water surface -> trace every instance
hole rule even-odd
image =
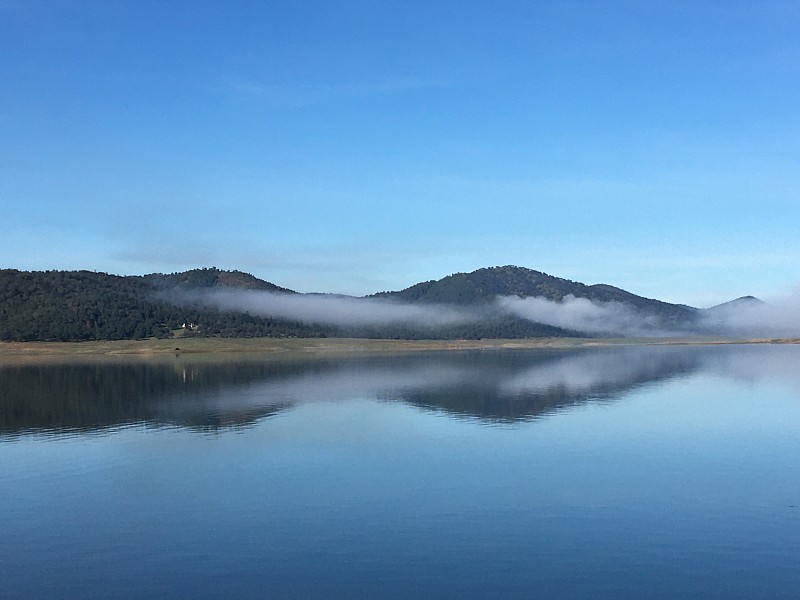
[[[293,361],[256,358],[199,361],[183,356],[166,359],[0,367],[0,597],[393,598],[429,597],[584,598],[797,598],[800,584],[800,346],[718,346],[605,348],[570,351],[474,351]]]

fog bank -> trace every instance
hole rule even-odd
[[[474,321],[480,318],[478,311],[447,305],[418,305],[380,298],[364,298],[319,294],[294,294],[224,288],[207,290],[173,291],[166,297],[178,303],[213,307],[222,310],[247,312],[253,315],[312,323],[342,326],[414,325],[425,327],[434,327]]]
[[[659,317],[639,311],[635,307],[618,302],[608,302],[602,303],[568,295],[561,301],[553,301],[540,297],[531,297],[507,296],[497,298],[496,304],[504,312],[532,321],[593,334],[632,336],[659,336],[678,335],[678,332],[664,328]]]
[[[795,294],[774,299],[767,302],[761,302],[754,299],[750,301],[736,301],[703,311],[702,324],[712,330],[723,332],[727,335],[742,337],[768,337],[772,338],[793,337],[800,337],[800,292]]]
[[[401,326],[431,328],[481,322],[511,316],[537,323],[599,336],[656,337],[700,334],[739,337],[800,337],[800,294],[766,303],[755,300],[737,301],[710,309],[696,311],[696,318],[679,323],[672,321],[668,323],[660,316],[621,302],[598,302],[569,295],[559,302],[539,297],[499,296],[490,304],[474,306],[412,303],[384,298],[365,298],[320,294],[295,294],[225,288],[198,290],[174,290],[161,294],[163,299],[183,305],[210,307],[225,311],[245,312],[258,316],[340,327],[377,326]]]

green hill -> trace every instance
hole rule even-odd
[[[589,285],[549,275],[542,272],[515,266],[499,266],[481,269],[468,273],[456,273],[438,280],[423,282],[399,291],[377,293],[376,297],[392,298],[412,302],[443,303],[463,305],[486,304],[501,296],[540,297],[553,301],[562,301],[568,296],[587,299],[596,302],[620,302],[646,314],[657,316],[665,324],[685,325],[694,322],[698,313],[697,309],[688,306],[672,304],[642,297],[606,284]]]
[[[93,339],[140,339],[148,337],[171,337],[175,329],[186,335],[216,335],[233,337],[288,336],[316,337],[325,333],[322,329],[295,322],[253,316],[245,313],[225,312],[204,308],[177,306],[159,298],[157,292],[173,287],[194,288],[223,287],[291,292],[242,272],[213,269],[195,270],[167,275],[119,276],[87,271],[61,271],[27,272],[12,269],[0,270],[0,341],[79,341]],[[201,324],[196,328],[188,327],[184,332],[182,325]]]
[[[272,283],[257,278],[250,274],[238,271],[227,271],[214,268],[207,268],[169,274],[150,274],[142,277],[145,283],[154,288],[159,289],[177,288],[182,289],[204,289],[218,287],[223,287],[286,293],[297,293],[292,290],[280,287]]]
[[[294,295],[304,300],[309,297],[241,272],[216,269],[197,269],[179,273],[138,276],[120,276],[88,271],[60,271],[26,272],[12,269],[0,270],[0,340],[31,341],[77,341],[95,339],[140,339],[149,337],[199,336],[252,337],[308,337],[335,336],[398,339],[450,339],[523,338],[586,335],[581,332],[539,323],[493,309],[494,300],[504,296],[537,297],[560,302],[571,296],[599,303],[614,302],[623,304],[659,327],[690,331],[703,311],[642,297],[609,285],[588,285],[520,267],[504,266],[451,275],[438,280],[420,283],[396,292],[382,292],[370,297],[414,304],[446,304],[469,308],[482,317],[440,326],[403,324],[337,326],[315,323],[310,315],[307,322],[249,314],[241,303],[239,309],[216,309],[203,300],[205,291],[221,288],[249,291],[261,291]]]

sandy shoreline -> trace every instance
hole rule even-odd
[[[397,353],[427,351],[514,349],[555,349],[631,345],[675,345],[740,344],[788,344],[800,343],[800,339],[746,339],[686,337],[682,338],[638,338],[604,339],[568,338],[458,340],[382,340],[331,338],[257,338],[253,339],[217,338],[164,339],[72,342],[0,342],[0,364],[43,358],[59,358],[70,359],[96,357],[143,357],[185,355],[231,355],[252,354],[280,356],[345,354],[352,353]]]

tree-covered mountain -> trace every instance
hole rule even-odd
[[[243,273],[212,268],[195,270],[168,275],[119,276],[87,271],[60,271],[28,272],[11,269],[0,270],[0,341],[78,341],[94,339],[141,339],[149,337],[172,337],[173,331],[186,327],[186,335],[215,335],[231,337],[289,336],[316,337],[325,333],[322,328],[289,321],[255,316],[240,312],[225,312],[208,308],[179,306],[159,297],[158,292],[172,288],[197,288],[234,287],[292,293],[288,290]]]
[[[341,326],[326,335],[358,338],[422,340],[427,339],[443,340],[518,339],[553,337],[586,337],[586,333],[536,322],[508,315],[500,315],[456,324],[432,326],[402,324],[398,325]]]
[[[257,278],[250,274],[239,271],[228,271],[215,268],[204,268],[169,274],[150,274],[142,277],[144,282],[155,289],[204,289],[222,287],[296,294],[294,291]]]
[[[526,338],[598,334],[564,322],[541,323],[529,315],[497,308],[503,299],[537,299],[566,306],[573,298],[591,302],[591,306],[618,306],[646,322],[653,331],[703,332],[702,316],[714,312],[642,297],[609,285],[587,285],[526,268],[506,266],[450,275],[438,280],[423,282],[396,292],[383,292],[370,296],[370,308],[425,307],[425,313],[442,309],[470,313],[470,319],[359,320],[358,313],[365,305],[347,305],[354,318],[345,325],[327,321],[321,311],[288,313],[270,309],[268,305],[254,305],[263,298],[306,302],[321,297],[335,302],[337,296],[298,293],[242,272],[209,268],[169,274],[122,276],[86,271],[58,271],[28,272],[11,269],[0,270],[0,341],[77,341],[95,339],[140,339],[148,337],[201,336],[246,337],[352,337],[402,339],[447,339]],[[243,298],[242,303],[215,304],[223,293]],[[731,305],[760,301],[747,298],[734,301]]]
[[[468,273],[458,273],[439,279],[416,284],[400,291],[377,293],[375,297],[391,298],[411,302],[442,303],[464,305],[487,304],[502,296],[539,297],[553,301],[562,301],[569,296],[586,299],[598,303],[616,302],[630,307],[644,314],[655,316],[666,326],[691,324],[697,319],[698,309],[688,306],[668,303],[636,295],[616,287],[604,284],[589,285],[549,275],[542,272],[515,266],[499,266],[481,269]]]

